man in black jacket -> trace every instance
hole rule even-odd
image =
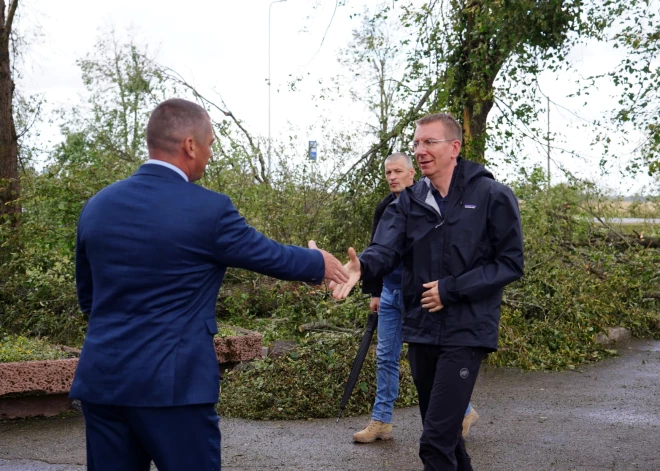
[[[459,158],[462,141],[461,127],[450,114],[440,113],[418,119],[412,148],[424,178],[401,193],[394,203],[389,205],[383,215],[372,243],[358,258],[353,249],[349,248],[349,282],[341,284],[331,283],[336,299],[345,298],[360,278],[375,279],[391,271],[403,261],[402,287],[405,313],[403,321],[403,340],[409,343],[409,362],[418,393],[423,426],[419,452],[426,471],[472,470],[460,431],[464,412],[468,404],[484,354],[497,350],[499,320],[503,287],[523,276],[523,243],[518,203],[511,189],[497,182],[484,166]]]
[[[398,396],[399,384],[399,360],[402,347],[402,325],[403,313],[401,276],[403,275],[401,263],[393,272],[374,280],[364,279],[362,285],[363,293],[371,295],[370,310],[379,314],[376,357],[377,361],[377,391],[370,422],[364,429],[353,434],[353,440],[360,443],[370,443],[376,440],[388,440],[393,438],[392,421],[394,404]],[[386,158],[384,164],[386,180],[391,191],[376,207],[372,227],[371,240],[373,241],[379,222],[388,205],[395,201],[401,192],[414,183],[415,171],[411,157],[404,153],[394,153]],[[478,413],[468,404],[462,428],[464,438],[478,418]]]

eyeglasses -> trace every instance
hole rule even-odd
[[[428,139],[420,141],[413,141],[409,144],[409,148],[411,152],[415,153],[420,145],[424,148],[429,149],[432,145],[443,142],[449,141],[453,141],[456,139]]]

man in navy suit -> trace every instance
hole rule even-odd
[[[146,131],[150,159],[131,176],[104,189],[89,200],[80,215],[76,249],[76,279],[79,303],[83,312],[89,315],[89,325],[70,396],[81,400],[86,426],[88,469],[95,471],[148,471],[152,460],[160,471],[220,471],[220,433],[215,405],[219,395],[219,372],[212,338],[217,332],[215,305],[227,266],[247,269],[282,279],[320,283],[324,278],[338,282],[348,281],[340,261],[310,242],[310,249],[276,243],[247,225],[226,195],[210,191],[192,183],[202,177],[211,155],[214,138],[209,116],[203,108],[187,100],[173,99],[161,103],[152,113]]]

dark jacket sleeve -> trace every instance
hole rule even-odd
[[[313,250],[296,246],[280,244],[262,234],[246,223],[245,219],[239,214],[227,196],[221,195],[224,200],[216,220],[215,235],[214,258],[224,265],[232,267],[245,269],[283,280],[304,281],[319,283],[323,281],[325,270],[323,256],[319,250]]]
[[[517,201],[512,191],[508,187],[502,186],[493,196],[489,209],[488,220],[488,231],[490,242],[494,249],[495,255],[492,261],[456,277],[452,276],[439,280],[438,286],[441,302],[446,306],[462,301],[477,301],[488,297],[512,282],[523,276],[523,239],[519,209]]]
[[[93,284],[91,268],[85,249],[84,243],[81,236],[82,226],[81,228],[82,211],[77,230],[75,252],[76,256],[75,261],[75,276],[78,301],[81,311],[85,314],[89,315],[92,309],[93,295]]]
[[[400,264],[405,247],[407,211],[409,200],[402,194],[394,203],[387,206],[379,223],[372,243],[359,256],[362,272],[362,279],[381,279],[386,275],[390,273]]]
[[[377,206],[374,212],[374,216],[372,226],[370,242],[373,242],[379,223],[387,207],[394,199],[391,193],[383,199]],[[362,288],[362,292],[365,294],[369,294],[373,297],[380,297],[383,285],[383,277],[371,279],[363,279]]]

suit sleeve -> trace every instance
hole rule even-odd
[[[394,203],[388,205],[378,225],[373,241],[359,256],[362,272],[362,279],[381,279],[386,275],[392,272],[401,262],[405,247],[407,219],[406,204],[401,195]]]
[[[86,254],[84,242],[82,241],[81,232],[82,232],[80,220],[79,221],[77,232],[75,252],[76,256],[75,263],[75,274],[78,302],[82,312],[87,315],[91,313],[93,301],[93,282],[91,268]],[[82,212],[81,217],[82,220]]]
[[[321,283],[324,277],[325,269],[323,257],[320,251],[289,245],[285,245],[275,242],[247,224],[245,220],[237,211],[229,198],[223,195],[224,200],[216,220],[214,235],[215,239],[213,255],[216,260],[226,266],[245,269],[283,280],[300,281],[307,281],[315,283]]]
[[[507,186],[496,193],[489,209],[488,222],[488,230],[490,242],[494,248],[495,256],[491,262],[471,270],[457,277],[452,276],[439,280],[438,286],[441,302],[445,305],[450,305],[462,301],[477,301],[490,296],[507,285],[523,276],[523,239],[519,209],[517,201],[513,193]]]

